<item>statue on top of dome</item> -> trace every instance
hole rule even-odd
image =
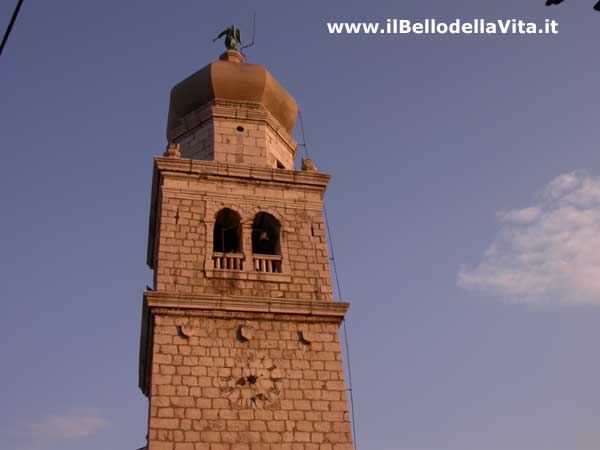
[[[238,44],[241,44],[241,34],[239,29],[233,25],[222,31],[213,41],[214,42],[221,38],[221,37],[225,36],[225,40],[224,42],[227,50],[233,50],[238,51]]]

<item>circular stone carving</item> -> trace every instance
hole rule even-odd
[[[263,353],[252,351],[241,351],[234,357],[235,365],[232,369],[232,375],[220,378],[221,388],[221,394],[233,404],[239,407],[256,408],[264,408],[278,402],[281,396],[282,378],[282,373],[276,362]]]
[[[309,345],[311,343],[315,340],[314,335],[313,333],[307,330],[300,330],[299,333],[300,342],[305,345]]]
[[[192,337],[196,335],[196,331],[194,327],[189,323],[184,323],[177,325],[178,330],[178,334],[179,334],[183,337],[187,338]]]
[[[238,329],[238,338],[243,341],[247,341],[251,340],[254,336],[254,329],[251,327],[247,325],[240,325]]]

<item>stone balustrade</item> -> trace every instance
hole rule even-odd
[[[256,272],[271,273],[281,273],[281,261],[282,259],[280,255],[253,254],[253,259],[254,269]]]
[[[213,263],[213,268],[219,270],[235,270],[239,271],[243,270],[244,254],[238,253],[226,253],[214,252],[212,257]]]

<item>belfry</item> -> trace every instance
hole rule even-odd
[[[297,117],[297,103],[262,65],[246,63],[231,38],[226,52],[216,60],[176,85],[171,92],[167,130],[168,145],[164,155],[154,158],[147,263],[154,272],[153,287],[144,293],[139,362],[139,386],[149,401],[147,450],[352,450],[353,446],[338,329],[350,305],[334,301],[323,214],[323,198],[330,176],[317,171],[309,160],[302,161],[302,170],[293,170],[298,145],[291,136]]]

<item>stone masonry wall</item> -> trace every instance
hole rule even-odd
[[[195,174],[165,173],[162,186],[155,271],[155,287],[158,291],[200,294],[217,294],[235,296],[271,297],[323,301],[332,301],[331,278],[322,210],[323,189],[292,184],[259,181],[228,176],[204,176]],[[226,207],[238,212],[242,219],[244,257],[244,271],[213,271],[212,260],[214,223],[218,211]],[[268,212],[281,222],[281,233],[282,273],[263,274],[257,275],[253,273],[251,248],[251,228],[255,215],[260,211]]]
[[[273,168],[277,168],[277,161],[281,162],[286,169],[293,169],[294,163],[293,156],[289,148],[279,136],[271,129],[268,126],[265,131],[268,153],[268,165]]]
[[[220,118],[210,118],[176,139],[175,143],[180,145],[182,157],[194,159],[213,160],[228,163],[240,163],[266,167],[277,168],[277,160],[287,169],[293,169],[294,150],[264,122],[240,119]]]
[[[214,160],[214,127],[212,121],[207,121],[201,126],[199,126],[175,140],[175,143],[179,144],[182,157],[190,159]]]
[[[338,335],[339,322],[302,316],[194,311],[186,315],[181,312],[159,310],[154,317],[154,331],[149,430],[149,450],[352,450],[350,426],[342,360]]]

